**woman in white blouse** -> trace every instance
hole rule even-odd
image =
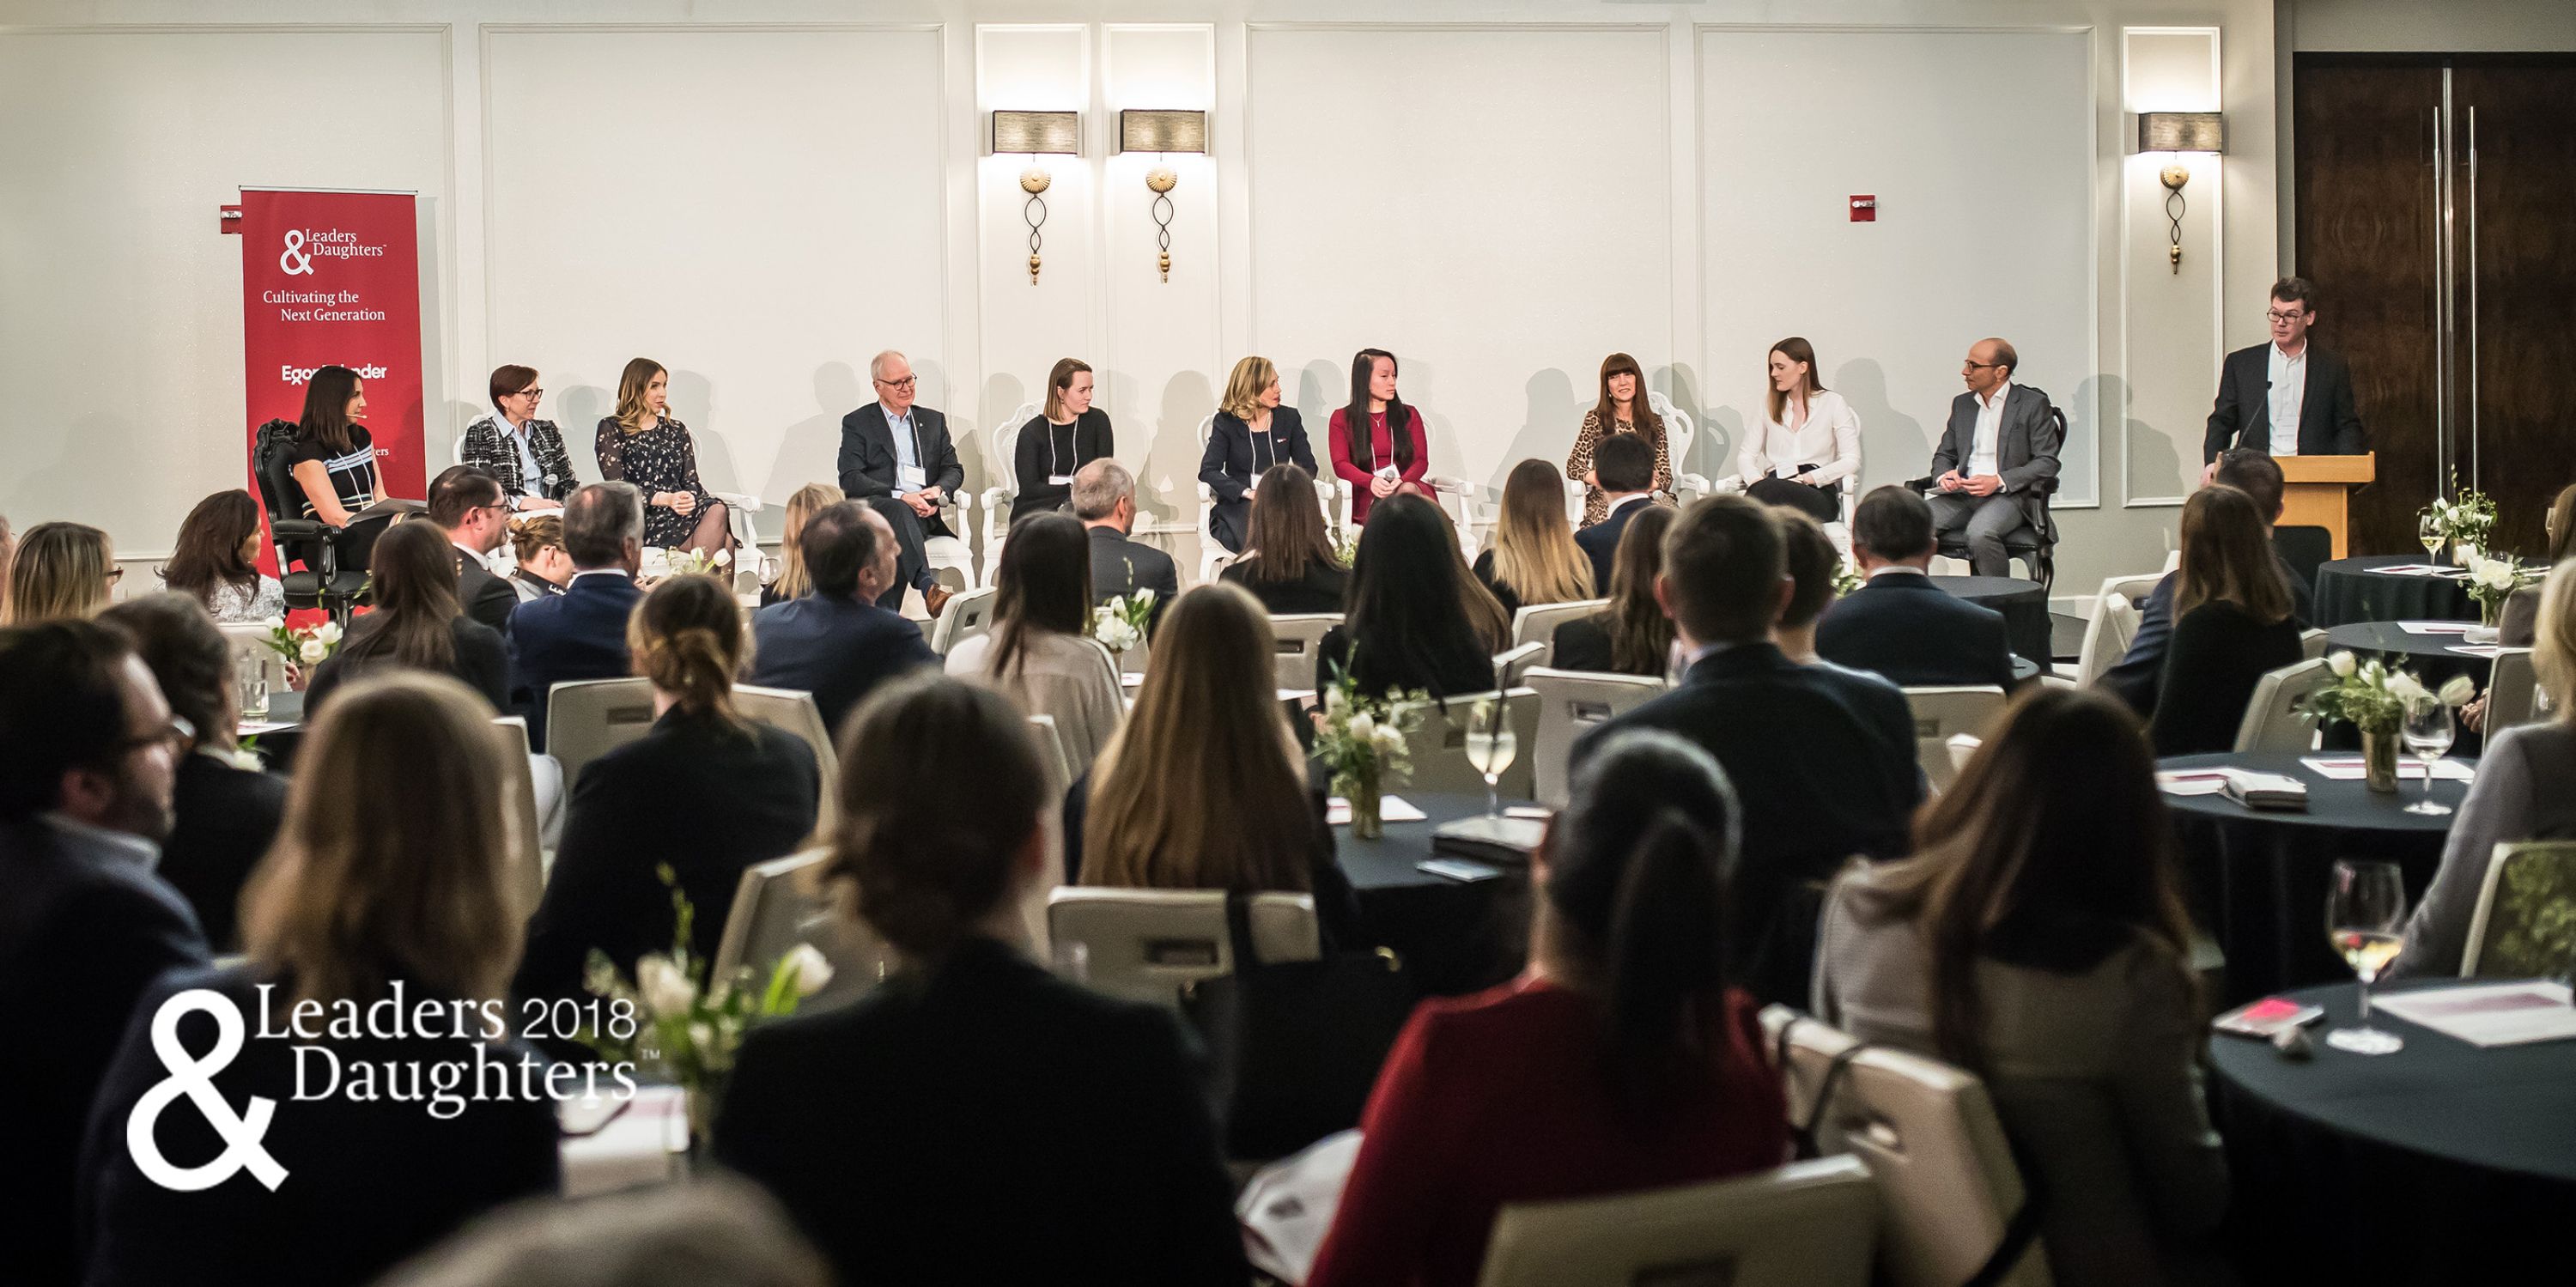
[[[1842,518],[1838,491],[1841,481],[1860,470],[1860,425],[1856,414],[1841,396],[1823,388],[1815,374],[1816,360],[1812,347],[1804,338],[1790,337],[1773,346],[1768,353],[1767,421],[1747,433],[1739,454],[1739,470],[1751,499],[1799,510],[1826,524]]]

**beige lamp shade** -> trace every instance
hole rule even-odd
[[[1206,112],[1197,110],[1127,109],[1119,112],[1119,151],[1124,152],[1185,153],[1202,154],[1207,151]]]
[[[1079,113],[1074,111],[1024,111],[996,110],[991,113],[991,151],[996,154],[1079,154]]]
[[[2191,152],[2224,153],[2224,131],[2222,114],[2217,112],[2149,112],[2139,114],[2139,150],[2143,152]]]

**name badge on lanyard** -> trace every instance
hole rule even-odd
[[[920,466],[904,466],[898,465],[899,482],[906,491],[920,491],[926,486],[926,473]]]

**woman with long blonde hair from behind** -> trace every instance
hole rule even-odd
[[[1512,615],[1524,606],[1583,601],[1596,597],[1591,560],[1577,544],[1565,512],[1565,479],[1551,462],[1529,458],[1516,465],[1507,477],[1497,518],[1485,548],[1472,567],[1476,577]]]
[[[1096,760],[1089,781],[1069,794],[1067,804],[1068,869],[1081,884],[1136,888],[1314,892],[1326,942],[1355,942],[1358,930],[1352,891],[1335,862],[1332,837],[1303,770],[1304,758],[1276,698],[1272,635],[1266,614],[1251,596],[1229,585],[1203,585],[1185,592],[1167,612],[1130,718]]]
[[[775,580],[762,588],[762,607],[801,597],[812,591],[812,582],[801,546],[801,537],[804,527],[813,514],[847,498],[840,487],[826,483],[809,483],[798,489],[786,503],[781,548],[780,570]]]

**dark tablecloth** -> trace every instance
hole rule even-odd
[[[2331,560],[2319,565],[2314,591],[2315,628],[2328,628],[2352,622],[2412,620],[2477,620],[2477,609],[2460,581],[2444,577],[2373,572],[2370,568],[2433,562],[2418,555],[2381,555]]]
[[[2405,1039],[2405,1048],[2387,1056],[2361,1056],[2330,1048],[2323,1033],[2356,1015],[2356,988],[2348,979],[2340,985],[2302,990],[2297,999],[2325,1007],[2329,1017],[2314,1028],[2316,1058],[2304,1064],[2283,1059],[2264,1043],[2221,1035],[2211,1037],[2212,1107],[2227,1145],[2234,1198],[2230,1237],[2250,1282],[2481,1283],[2563,1281],[2570,1276],[2565,1226],[2576,1210],[2576,1041],[2482,1049],[2380,1013],[2372,1023]]]
[[[1526,960],[1529,889],[1527,867],[1506,864],[1500,878],[1464,883],[1420,871],[1415,864],[1434,857],[1432,831],[1442,823],[1484,812],[1487,803],[1483,795],[1398,792],[1393,794],[1425,811],[1427,821],[1387,824],[1383,837],[1373,841],[1358,840],[1347,825],[1334,827],[1339,861],[1357,891],[1363,926],[1372,944],[1394,948],[1421,991],[1430,995],[1459,995],[1502,983],[1520,972]]]
[[[2460,635],[2428,635],[2409,633],[2396,621],[2347,622],[2327,629],[2329,650],[2342,649],[2364,654],[2376,653],[2411,671],[2428,685],[2436,687],[2454,675],[2468,674],[2483,690],[2494,667],[2491,659],[2448,651],[2466,642]],[[2439,618],[2408,618],[2412,620],[2434,620]]]
[[[248,748],[258,755],[269,770],[281,774],[291,773],[293,759],[305,732],[302,720],[304,693],[298,690],[271,691],[268,700],[268,709],[261,722],[289,725],[283,728],[251,735]]]
[[[2372,793],[2361,780],[2328,780],[2306,769],[2295,755],[2224,754],[2171,757],[2158,762],[2161,769],[2194,769],[2231,766],[2295,776],[2309,788],[2305,813],[2257,813],[2218,795],[2164,796],[2172,813],[2196,921],[2212,935],[2226,954],[2226,1005],[2290,988],[2350,978],[2350,970],[2328,946],[2324,922],[2328,879],[2335,859],[2395,861],[2401,869],[2410,904],[2419,899],[2436,871],[2452,816],[2407,814],[2402,807],[2423,797],[2422,779],[2403,779],[2396,795]],[[2437,779],[2432,798],[2457,810],[2468,784]]]
[[[1933,576],[1929,580],[1954,596],[1997,611],[2005,617],[2013,652],[2046,671],[2052,660],[2051,627],[2046,588],[2037,582],[2007,577],[1967,576]]]

